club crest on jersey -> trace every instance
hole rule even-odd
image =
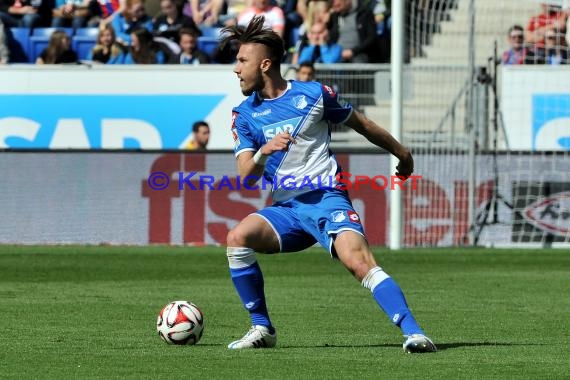
[[[281,133],[288,132],[292,135],[295,129],[301,121],[302,117],[297,117],[262,127],[264,135],[267,141],[271,140],[276,135]]]
[[[355,211],[349,210],[348,209],[347,213],[350,221],[356,223],[361,224],[359,216]]]
[[[343,211],[336,211],[332,213],[331,214],[332,221],[338,223],[343,221],[346,219],[345,212]]]
[[[304,109],[308,104],[308,103],[305,96],[303,95],[299,95],[301,96],[297,96],[293,97],[292,102],[294,107],[295,107],[298,109]]]

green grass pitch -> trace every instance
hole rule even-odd
[[[249,327],[249,320],[232,285],[223,248],[121,247],[44,247],[0,246],[0,378],[67,379],[109,378],[268,379],[442,379],[569,378],[570,312],[570,250],[414,249],[392,252],[382,249],[375,250],[379,262],[401,285],[418,320],[441,350],[435,354],[411,355],[403,353],[401,335],[374,303],[369,291],[362,288],[338,262],[332,261],[322,249],[313,249],[300,253],[258,257],[264,271],[269,308],[278,333],[278,346],[272,350],[229,351],[226,344],[243,335]],[[206,326],[202,340],[195,346],[167,346],[156,334],[156,316],[163,305],[178,298],[197,303],[205,315]]]

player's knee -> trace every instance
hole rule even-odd
[[[229,231],[227,235],[226,242],[228,247],[245,247],[247,242],[247,238],[245,233],[243,233],[243,230],[238,227],[239,228],[234,228]]]

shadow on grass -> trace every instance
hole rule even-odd
[[[450,349],[469,347],[487,347],[492,346],[496,347],[503,346],[514,346],[543,345],[541,344],[518,343],[496,342],[467,342],[445,343],[439,343],[435,342],[439,352]],[[303,348],[401,348],[402,344],[385,343],[387,344],[366,344],[360,345],[356,344],[352,345],[332,344],[328,344],[312,346],[297,345],[279,346],[278,348],[286,349]]]

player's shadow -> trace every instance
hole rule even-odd
[[[468,347],[503,346],[528,346],[528,343],[518,343],[496,342],[465,342],[443,343],[436,343],[438,351],[442,351],[452,349]],[[287,346],[280,346],[279,348],[289,349],[294,348],[401,348],[402,344],[385,343],[387,344],[368,344],[360,345],[356,344],[352,345],[346,344],[328,344],[312,346],[293,345]],[[530,344],[533,345],[542,345],[540,344]]]

